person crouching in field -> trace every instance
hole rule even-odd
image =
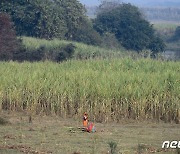
[[[88,127],[88,116],[86,112],[85,111],[83,118],[83,127],[86,128]]]
[[[88,120],[88,116],[86,112],[85,111],[83,118],[83,126],[87,132],[94,132],[92,133],[96,132],[94,124],[91,122],[89,125]]]

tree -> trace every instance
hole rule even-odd
[[[13,53],[18,50],[19,44],[19,42],[16,37],[15,30],[13,28],[13,24],[10,19],[10,16],[4,13],[0,13],[0,60],[9,60],[13,58]]]
[[[165,50],[165,46],[166,46],[164,42],[162,41],[163,40],[158,37],[155,37],[155,39],[154,37],[149,45],[149,49],[151,49],[153,55],[157,54],[159,51],[164,51]]]
[[[8,13],[11,17],[15,25],[18,36],[19,35],[33,36],[43,38],[52,38],[54,37],[63,38],[66,31],[65,24],[61,19],[63,15],[64,14],[58,13],[62,10],[61,8],[57,9],[57,8],[53,3],[52,1],[48,0],[35,0],[31,1],[27,0],[21,1],[23,0],[15,0],[17,1],[11,0],[9,1],[3,0],[0,3],[0,11]]]
[[[86,19],[77,29],[75,33],[74,38],[73,38],[75,41],[82,42],[89,45],[94,45],[98,46],[101,45],[101,37],[97,31],[93,29],[93,25],[91,21]]]
[[[17,34],[20,35],[30,36],[44,38],[49,39],[56,38],[72,40],[79,41],[89,44],[97,45],[98,43],[96,38],[100,37],[98,33],[94,30],[92,24],[85,14],[85,9],[83,5],[79,1],[75,0],[32,0],[34,1],[26,0],[23,1],[21,0],[12,1],[14,0],[5,1],[7,0],[2,0],[0,3],[0,11],[6,12],[11,16],[16,28]],[[86,33],[86,28],[89,33]]]
[[[152,26],[149,22],[144,19],[143,16],[138,9],[138,8],[130,4],[120,4],[114,8],[107,11],[101,11],[97,14],[97,18],[94,21],[94,28],[102,35],[107,32],[112,33],[114,34],[122,46],[129,50],[133,50],[140,51],[144,49],[151,49],[151,45],[155,36],[154,30]],[[161,51],[162,51],[163,48],[157,48]],[[157,44],[152,44],[154,45],[153,47]]]
[[[180,27],[179,25],[176,29],[174,34],[172,38],[171,39],[172,41],[176,41],[180,40]]]
[[[100,0],[101,2],[101,3],[98,8],[97,13],[106,12],[111,10],[119,6],[120,3],[121,5],[121,0]]]
[[[7,12],[10,16],[11,14],[12,19],[15,24],[18,36],[19,35],[33,36],[37,37],[50,39],[53,38],[61,38],[65,39],[65,38],[69,39],[72,38],[73,40],[74,32],[75,34],[77,28],[80,24],[83,18],[85,18],[84,7],[76,0],[32,0],[34,1],[27,0],[21,1],[23,0],[9,0],[11,1],[2,0],[0,3],[0,11],[5,12]]]
[[[66,24],[67,30],[67,31],[65,35],[68,40],[74,40],[74,38],[76,34],[77,31],[82,24],[84,24],[85,19],[87,19],[87,17],[85,15],[85,9],[84,7],[79,1],[75,0],[54,0],[54,2],[57,7],[58,8],[62,8],[63,15],[63,19]]]

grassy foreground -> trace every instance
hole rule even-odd
[[[7,110],[26,111],[30,114],[38,114],[42,113],[59,115],[63,117],[69,117],[80,118],[84,111],[88,112],[92,121],[105,122],[115,121],[118,122],[123,119],[144,119],[162,120],[166,122],[174,121],[174,122],[179,123],[180,115],[180,79],[180,62],[174,62],[158,61],[147,59],[134,60],[127,58],[124,59],[98,60],[75,61],[77,60],[64,62],[59,64],[50,62],[29,63],[27,62],[22,63],[10,62],[0,62],[0,110]]]
[[[85,133],[77,129],[83,125],[81,119],[74,121],[69,119],[65,120],[58,117],[44,116],[33,116],[32,123],[28,123],[28,117],[24,114],[14,113],[8,114],[0,111],[0,116],[6,117],[10,123],[6,125],[0,125],[0,154],[20,154],[24,153],[33,154],[97,154],[111,154],[110,149],[109,142],[113,142],[117,144],[116,153],[127,154],[148,154],[152,153],[163,154],[178,154],[177,150],[165,149],[161,149],[163,141],[170,140],[179,140],[180,136],[180,125],[174,124],[150,123],[146,122],[140,123],[135,123],[131,121],[126,122],[118,124],[113,123],[109,124],[105,124],[95,123],[97,133]]]

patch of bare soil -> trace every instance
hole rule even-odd
[[[155,153],[157,153],[162,152],[160,153],[164,152],[163,153],[172,151],[173,150],[165,149],[158,149],[148,145],[142,144],[138,146],[137,154],[141,153],[144,154]]]
[[[4,146],[0,145],[0,150],[7,150],[5,149],[13,150],[17,150],[23,153],[28,154],[50,154],[53,152],[49,151],[40,151],[32,150],[32,148],[28,146],[22,145],[2,145]]]

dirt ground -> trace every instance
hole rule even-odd
[[[117,148],[114,149],[117,154],[147,154],[151,153],[166,154],[178,154],[178,150],[163,149],[161,148],[163,141],[180,140],[180,124],[176,124],[148,122],[139,122],[130,120],[121,122],[117,124],[115,123],[101,124],[103,123],[95,123],[96,131],[95,133],[90,133],[84,132],[79,129],[82,125],[81,119],[77,120],[69,119],[65,119],[55,116],[32,116],[32,123],[29,123],[29,116],[23,113],[9,113],[0,111],[0,116],[10,122],[4,125],[0,124],[0,154],[17,154],[21,153],[34,154],[99,154],[111,154],[109,143],[117,144]]]

